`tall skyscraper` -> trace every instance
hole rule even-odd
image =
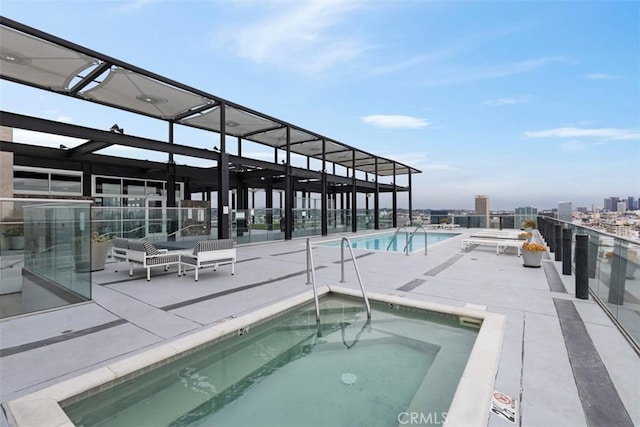
[[[515,210],[515,222],[514,226],[519,229],[522,225],[523,221],[528,220],[536,220],[538,211],[537,208],[528,206],[530,207],[517,207]]]
[[[572,202],[564,201],[562,202],[558,202],[558,219],[563,221],[572,222]]]
[[[486,195],[475,195],[475,211],[476,215],[481,216],[485,219],[482,220],[482,227],[489,228],[489,197]]]
[[[611,211],[614,212],[617,210],[617,205],[619,201],[619,197],[615,196],[612,196],[610,197],[611,201]]]
[[[633,196],[628,196],[627,201],[627,210],[634,210],[638,209],[638,206]]]
[[[603,207],[605,211],[612,211],[612,201],[610,197],[606,198],[605,197]]]

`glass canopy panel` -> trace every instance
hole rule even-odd
[[[313,140],[315,141],[307,141],[300,143],[295,144],[291,146],[291,151],[302,155],[315,157],[322,158],[322,141]]]
[[[232,107],[227,106],[225,112],[225,120],[226,124],[225,129],[226,134],[236,136],[242,136],[249,133],[271,129],[280,126],[277,122],[254,115]],[[218,106],[211,110],[193,117],[181,120],[180,123],[196,127],[220,132],[220,107]]]
[[[80,94],[85,97],[101,103],[163,119],[171,119],[180,113],[209,104],[213,104],[213,101],[196,94],[179,89],[137,73],[118,67],[113,67],[105,80],[92,88]]]
[[[375,161],[374,157],[370,156],[366,156],[366,157],[357,158],[355,164],[356,162],[356,167],[360,167],[364,168],[371,167],[375,167]]]
[[[382,176],[394,175],[393,174],[393,162],[385,161],[380,161],[379,159],[378,168],[378,174]],[[399,173],[398,170],[399,168],[397,164],[396,165],[396,175],[400,174]]]
[[[68,90],[70,82],[82,71],[98,63],[95,59],[79,53],[6,27],[0,27],[0,39],[2,43],[0,47],[0,75],[5,78],[51,90],[60,91]]]
[[[352,150],[343,147],[343,151],[339,151],[331,153],[327,153],[326,158],[329,161],[340,164],[347,167],[352,167],[352,161],[353,157]]]
[[[281,128],[250,136],[247,139],[269,145],[274,147],[285,148],[287,143],[286,136],[286,128]],[[290,129],[290,142],[295,143],[307,141],[318,141],[319,145],[321,143],[316,136],[296,129]]]

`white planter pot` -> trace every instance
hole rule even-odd
[[[9,239],[9,249],[14,250],[22,250],[24,249],[24,245],[25,239],[24,241],[24,236],[11,236],[7,239]]]
[[[535,251],[537,252],[532,251],[522,250],[522,254],[523,264],[526,267],[537,268],[541,267],[541,262],[544,251]]]
[[[91,271],[96,271],[104,269],[108,252],[110,245],[109,240],[104,242],[91,242]]]

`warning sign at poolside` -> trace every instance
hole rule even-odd
[[[505,419],[515,424],[517,419],[517,401],[506,395],[500,392],[494,390],[492,395],[491,406],[490,411],[500,417]]]

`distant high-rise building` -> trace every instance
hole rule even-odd
[[[605,211],[611,211],[613,210],[612,206],[612,202],[611,198],[605,198],[604,201],[603,207]]]
[[[620,197],[612,196],[610,197],[611,201],[611,211],[613,212],[617,211],[617,205],[620,199],[618,198]]]
[[[563,202],[558,202],[558,219],[563,221],[572,222],[572,202],[565,201]]]
[[[515,209],[515,222],[514,227],[519,229],[522,225],[523,221],[528,220],[536,220],[538,212],[537,208],[533,207],[519,207]]]
[[[489,226],[489,197],[486,195],[475,195],[475,214],[484,218],[482,226],[488,228]]]
[[[628,196],[627,201],[627,209],[630,210],[634,210],[638,209],[638,205],[637,205],[635,200],[633,196]]]
[[[616,211],[619,212],[623,213],[627,211],[627,205],[625,201],[620,201],[617,203],[617,207]]]

